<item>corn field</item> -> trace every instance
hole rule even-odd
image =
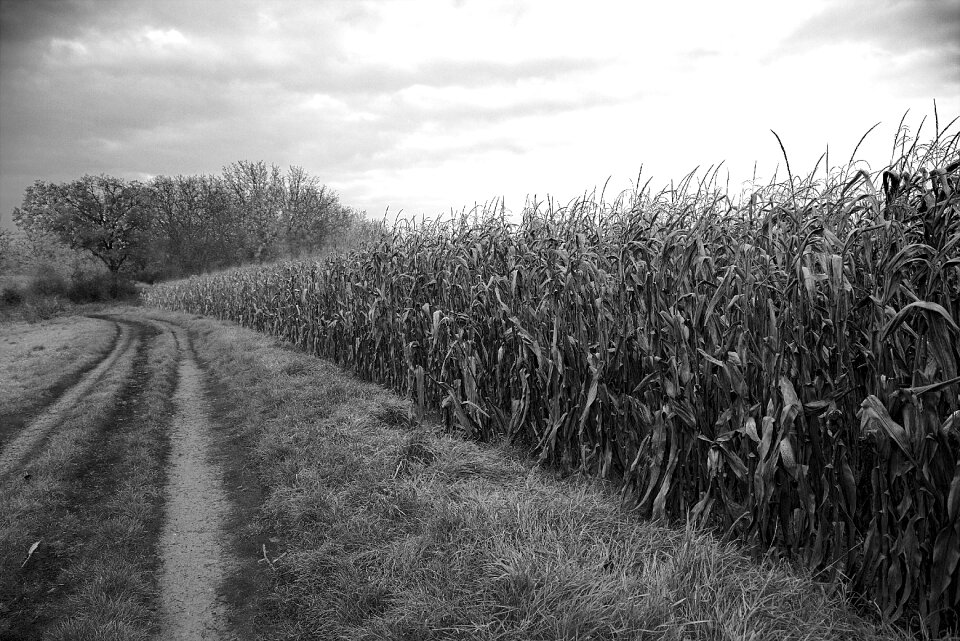
[[[226,319],[275,335],[410,396],[419,412],[439,409],[448,427],[480,440],[508,439],[532,449],[543,462],[618,482],[625,499],[650,518],[690,518],[766,548],[770,546],[816,570],[827,580],[846,582],[863,606],[926,637],[958,631],[960,600],[960,214],[958,138],[940,133],[928,144],[900,138],[899,160],[874,175],[855,165],[768,185],[735,202],[711,179],[688,178],[656,195],[641,187],[608,203],[592,194],[563,207],[532,202],[517,223],[497,209],[439,222],[400,223],[357,251],[320,262],[258,266],[156,286],[145,295],[146,304]]]

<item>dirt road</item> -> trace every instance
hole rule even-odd
[[[134,326],[127,323],[116,323],[119,328],[119,334],[114,347],[101,362],[65,392],[6,445],[0,453],[0,477],[9,474],[21,464],[24,460],[49,433],[53,429],[64,421],[66,415],[104,376],[111,368],[129,368],[139,340],[139,335]]]
[[[210,459],[213,447],[202,373],[196,363],[188,336],[176,325],[163,323],[174,334],[179,352],[179,381],[175,396],[177,408],[171,436],[171,452],[166,493],[166,519],[160,541],[163,568],[160,580],[164,638],[185,640],[222,638],[225,634],[223,616],[224,608],[217,595],[227,567],[227,559],[222,545],[223,535],[222,529],[228,506],[218,471]]]
[[[204,374],[198,364],[187,332],[177,324],[126,311],[96,316],[104,321],[103,332],[116,332],[116,341],[100,361],[38,413],[35,418],[12,432],[0,455],[0,575],[0,639],[8,632],[24,639],[57,638],[121,638],[149,636],[180,641],[230,639],[221,594],[231,563],[224,526],[230,506],[217,463],[211,457],[215,443]],[[90,611],[103,589],[96,583],[115,570],[129,586],[145,586],[138,598],[125,588],[100,611]],[[118,637],[118,626],[133,625]],[[120,560],[120,553],[131,555],[127,561]],[[129,561],[143,561],[136,569]]]

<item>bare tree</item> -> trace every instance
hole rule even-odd
[[[284,205],[280,220],[281,232],[287,255],[297,256],[318,250],[328,243],[330,239],[342,229],[349,217],[349,209],[342,205],[336,192],[319,183],[318,179],[306,173],[301,167],[292,166],[284,178]]]
[[[282,177],[277,166],[268,167],[264,162],[238,161],[224,168],[223,176],[233,199],[233,206],[236,210],[236,217],[243,235],[240,240],[247,260],[264,261],[276,257],[278,233],[278,223],[281,213],[283,196]]]
[[[156,244],[161,254],[158,258],[164,261],[170,271],[181,273],[198,273],[211,269],[241,262],[243,257],[239,255],[241,232],[239,222],[234,220],[236,213],[231,207],[231,196],[223,180],[214,176],[184,176],[170,177],[160,176],[152,181]]]

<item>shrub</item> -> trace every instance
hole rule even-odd
[[[23,307],[23,319],[32,322],[43,320],[48,320],[64,313],[68,308],[64,301],[55,295],[50,297],[38,298],[28,302]]]
[[[16,306],[21,304],[24,299],[23,292],[18,288],[11,285],[3,287],[2,292],[0,292],[0,303],[5,306]]]
[[[67,279],[51,265],[46,262],[37,266],[29,285],[29,292],[36,297],[40,297],[61,296],[66,294],[68,289]]]
[[[97,273],[93,274],[81,272],[76,272],[72,275],[70,286],[66,296],[74,303],[95,302],[105,301],[110,298],[111,280],[109,274]]]

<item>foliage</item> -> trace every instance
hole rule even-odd
[[[35,260],[38,252],[48,255],[62,244],[98,258],[115,277],[114,293],[119,293],[121,269],[127,275],[151,281],[271,259],[315,254],[330,244],[346,239],[353,230],[364,225],[363,215],[340,203],[338,195],[299,167],[291,167],[285,174],[278,166],[257,162],[241,161],[225,167],[222,176],[159,176],[145,184],[104,175],[90,176],[60,184],[37,181],[27,189],[21,207],[14,211],[14,219],[25,239],[4,230],[0,235],[0,265],[15,269]],[[29,243],[34,251],[16,251]]]
[[[9,266],[12,261],[13,232],[10,230],[0,228],[0,269],[5,270],[9,269]]]
[[[7,306],[15,306],[21,304],[23,301],[23,293],[17,288],[13,286],[7,285],[0,290],[0,304]]]
[[[44,263],[37,266],[30,282],[30,291],[37,297],[41,298],[46,297],[63,296],[67,291],[68,285],[66,280],[61,273],[56,270],[51,264]]]
[[[78,271],[105,270],[103,263],[88,252],[72,249],[52,234],[35,231],[28,234],[21,230],[14,230],[8,234],[3,257],[3,276],[8,277],[32,273],[40,266],[45,264],[55,267],[64,277]]]
[[[14,313],[16,307],[27,317],[42,316],[31,311],[63,308],[63,301],[50,300],[44,303],[44,299],[67,299],[74,303],[96,302],[132,293],[129,285],[122,281],[116,284],[106,267],[90,253],[70,248],[48,233],[25,233],[20,229],[9,234],[4,256],[3,270],[0,274],[0,306],[7,308],[5,312]]]
[[[290,263],[246,269],[159,286],[145,296],[148,304],[228,319],[277,335],[415,397],[420,406],[442,407],[448,425],[479,439],[507,438],[530,446],[543,461],[617,480],[641,510],[656,518],[692,516],[793,556],[830,577],[847,576],[855,590],[875,601],[884,617],[933,635],[957,629],[960,594],[960,326],[960,172],[956,139],[939,133],[930,145],[914,145],[881,175],[852,167],[767,186],[736,203],[707,179],[697,183],[691,174],[676,188],[653,195],[643,189],[608,203],[583,198],[562,209],[531,203],[516,226],[500,210],[472,220],[399,225],[360,251],[318,263]]]
[[[104,302],[112,298],[133,297],[136,291],[132,284],[128,281],[121,281],[115,289],[112,280],[106,275],[101,273],[75,272],[71,276],[66,294],[70,301],[75,303]]]
[[[93,176],[88,175],[69,183],[56,184],[38,180],[26,190],[22,206],[14,210],[13,217],[17,225],[28,233],[49,233],[72,248],[87,251],[102,261],[111,273],[116,275],[128,260],[137,255],[146,239],[149,226],[149,191],[137,182],[127,182],[107,175]]]

